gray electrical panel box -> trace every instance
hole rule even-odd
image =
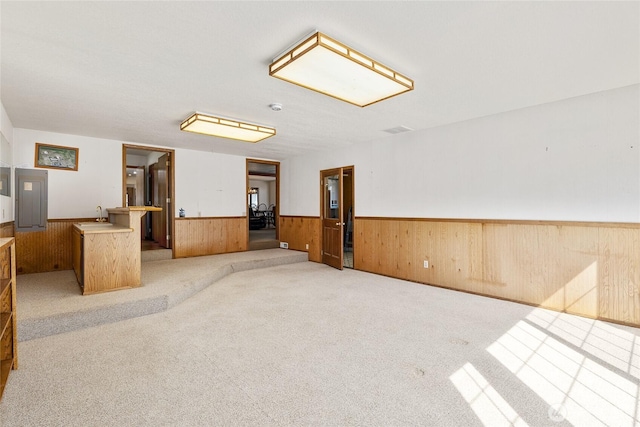
[[[15,216],[15,232],[41,231],[46,230],[47,223],[48,187],[48,171],[15,168],[15,205],[16,209]]]

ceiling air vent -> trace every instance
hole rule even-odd
[[[405,126],[399,126],[397,127],[396,127],[384,130],[384,132],[386,132],[392,134],[397,134],[411,131],[415,130]]]

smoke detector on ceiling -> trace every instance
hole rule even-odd
[[[281,111],[283,108],[282,104],[278,103],[273,103],[268,106],[274,111]]]

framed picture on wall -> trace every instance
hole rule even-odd
[[[69,170],[78,171],[78,158],[79,152],[78,148],[50,145],[40,143],[36,143],[34,167],[40,168]]]

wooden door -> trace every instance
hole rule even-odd
[[[321,215],[322,229],[322,262],[328,265],[341,270],[343,269],[343,229],[344,225],[342,221],[342,168],[321,171],[321,195],[322,211]]]
[[[162,208],[162,211],[152,213],[152,237],[159,245],[167,248],[171,247],[170,228],[169,230],[170,221],[167,220],[172,204],[169,198],[168,171],[170,165],[169,156],[169,152],[160,157],[153,168],[153,205]]]

